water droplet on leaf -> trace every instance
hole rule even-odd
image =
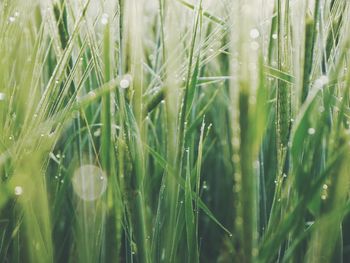
[[[255,29],[251,29],[250,34],[249,34],[252,39],[257,39],[260,35],[259,31],[257,30],[259,29],[253,28]]]
[[[132,77],[131,79],[131,75],[126,75],[120,80],[120,84],[119,82],[121,88],[123,89],[127,89],[130,85]]]
[[[309,128],[308,131],[309,136],[310,135],[314,135],[316,131],[314,128]]]
[[[14,190],[15,194],[15,195],[19,196],[23,194],[23,188],[20,186],[16,186]]]
[[[102,13],[101,19],[101,23],[104,25],[106,25],[108,22],[109,17],[108,14],[104,13],[103,15]]]

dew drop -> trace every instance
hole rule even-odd
[[[108,14],[104,13],[103,15],[102,13],[101,19],[101,23],[104,25],[106,25],[108,22],[109,17]]]
[[[94,133],[93,135],[96,137],[99,137],[101,134],[101,129],[97,129]]]
[[[126,79],[122,79],[120,82],[120,87],[123,89],[127,89],[128,88],[130,84],[128,80]]]
[[[310,135],[314,135],[316,131],[314,128],[309,128],[308,131],[309,136]]]
[[[120,81],[120,83],[119,83],[121,88],[123,89],[127,89],[130,86],[131,78],[132,80],[131,75],[128,74],[124,76]]]
[[[106,175],[99,167],[92,165],[83,165],[77,169],[74,173],[72,180],[73,186],[74,191],[79,197],[85,201],[93,201],[99,198],[106,191],[107,185],[107,179]],[[102,176],[103,180],[100,180]]]
[[[323,88],[324,86],[328,84],[329,80],[327,76],[325,75],[323,75],[315,81],[315,87],[319,89]]]
[[[272,36],[272,39],[276,40],[278,37],[278,36],[275,32]]]
[[[255,28],[250,30],[250,34],[249,34],[252,39],[257,39],[260,35],[259,31],[257,31],[259,30]]]
[[[5,100],[6,96],[5,93],[0,92],[0,101],[1,101]]]
[[[15,194],[15,195],[19,196],[23,194],[23,188],[20,186],[16,186],[14,190]]]
[[[203,184],[203,190],[208,190],[209,188],[206,181],[204,181]]]
[[[325,190],[327,190],[328,189],[328,185],[326,184],[324,184],[322,188]]]
[[[15,22],[15,17],[14,16],[10,16],[9,19],[10,24],[11,23]]]

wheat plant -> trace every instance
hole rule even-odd
[[[345,0],[42,0],[0,0],[0,262],[9,263],[66,263],[125,262],[129,263],[228,262],[249,263],[350,262],[350,199],[350,73],[348,69],[350,56],[350,2]]]

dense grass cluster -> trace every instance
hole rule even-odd
[[[350,153],[350,1],[344,0],[119,0],[55,0],[0,0],[0,262],[66,263],[125,262],[153,263],[162,262],[236,262],[249,263],[350,262],[350,222],[349,213]]]

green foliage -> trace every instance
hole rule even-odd
[[[350,2],[341,0],[290,1],[286,0],[220,0],[168,1],[164,0],[72,1],[63,0],[49,1],[0,0],[0,262],[141,262],[245,262],[350,262],[349,220],[350,75],[348,70],[350,39]]]

